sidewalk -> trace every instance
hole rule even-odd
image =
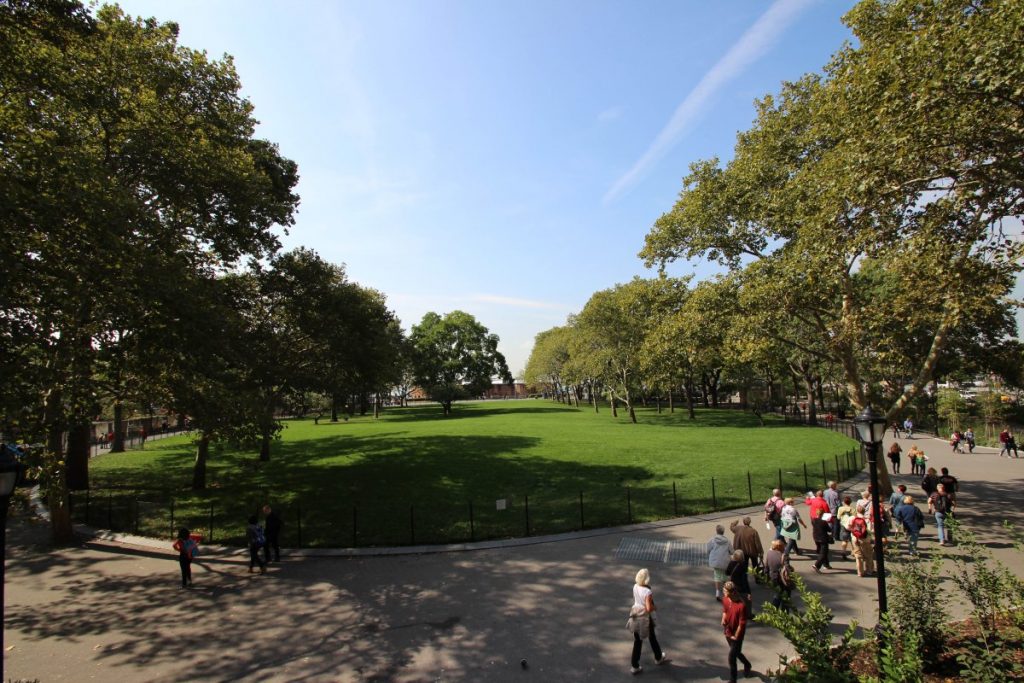
[[[32,527],[12,521],[8,545],[5,675],[47,681],[117,680],[122,681],[236,680],[283,681],[601,681],[629,679],[630,634],[623,628],[638,564],[614,557],[622,537],[705,542],[716,526],[749,514],[766,542],[760,504],[744,510],[646,525],[495,544],[482,548],[394,555],[317,557],[293,553],[265,575],[247,573],[247,560],[234,550],[205,552],[193,568],[195,589],[180,590],[176,559],[163,542],[100,540],[53,552],[33,544]],[[673,662],[657,668],[645,645],[642,680],[721,681],[728,678],[725,646],[709,568],[649,562],[660,617],[659,638]],[[1024,575],[1024,559],[1007,546],[998,529],[1004,518],[1024,525],[1024,460],[999,459],[994,449],[977,449],[976,455],[953,455],[947,442],[919,437],[900,444],[916,443],[928,453],[930,466],[946,466],[962,481],[960,516],[1007,563]],[[832,561],[836,571],[815,575],[807,558],[799,558],[794,566],[835,612],[834,632],[839,635],[853,619],[869,627],[875,624],[876,580],[856,577],[852,562]],[[767,626],[752,626],[743,649],[759,673],[778,666],[778,652],[789,652],[788,642]],[[905,474],[892,477],[918,497],[920,476]],[[927,525],[921,547],[934,552],[934,523]],[[771,595],[755,585],[755,607]],[[813,547],[807,533],[800,548]]]

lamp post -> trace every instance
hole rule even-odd
[[[872,519],[875,527],[874,542],[874,551],[876,567],[879,619],[887,612],[887,598],[883,546],[878,531],[881,525],[881,512],[878,470],[878,452],[884,438],[887,422],[885,418],[874,413],[869,405],[854,420],[859,439],[867,449],[871,487]]]
[[[4,647],[4,608],[6,527],[7,516],[10,498],[16,485],[19,481],[24,468],[21,462],[16,459],[13,450],[5,444],[0,443],[0,681],[4,680],[4,665],[3,661]]]

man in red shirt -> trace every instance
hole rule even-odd
[[[750,662],[742,653],[742,647],[747,622],[746,611],[746,601],[733,582],[729,580],[724,587],[725,595],[722,601],[723,605],[722,624],[729,649],[728,659],[730,671],[730,683],[737,683],[737,677],[738,671],[737,660],[744,664],[744,677],[751,677],[752,666]]]
[[[831,512],[828,502],[825,500],[823,490],[818,490],[814,496],[809,496],[804,500],[809,509],[809,515],[811,520],[817,519],[821,514]]]

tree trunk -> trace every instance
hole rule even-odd
[[[86,421],[80,421],[72,425],[69,431],[68,448],[66,461],[67,465],[67,485],[69,491],[87,490],[89,486],[88,465],[90,453],[90,438],[91,424]]]
[[[261,435],[261,440],[259,458],[260,461],[267,462],[270,460],[271,439],[271,434],[265,429]]]
[[[809,425],[817,425],[817,421],[816,416],[817,412],[816,408],[815,381],[813,377],[809,375],[804,378],[806,392],[807,408],[807,418],[806,423]]]
[[[674,411],[673,392],[671,387],[668,392],[668,399],[669,413],[673,415]]]
[[[610,393],[610,399],[612,414],[613,419],[618,417],[617,406],[617,401],[614,393]]]
[[[693,390],[694,388],[692,379],[684,384],[684,388],[686,393],[687,406],[690,420],[695,420],[695,413],[693,397]]]
[[[209,436],[202,431],[196,444],[197,448],[194,466],[192,488],[195,490],[202,490],[206,488],[206,476],[209,447]]]
[[[373,405],[374,409],[373,415],[374,419],[379,419],[380,415],[381,397],[378,392],[375,396]]]
[[[125,432],[124,409],[123,403],[120,399],[116,399],[114,405],[114,439],[109,452],[124,452],[125,448]]]
[[[333,423],[337,423],[339,419],[338,414],[338,398],[336,394],[332,393],[331,400],[331,417],[330,421]]]
[[[62,402],[63,398],[60,389],[51,389],[44,402],[45,423],[48,430],[46,451],[44,455],[46,467],[51,473],[48,491],[48,502],[51,518],[52,540],[54,544],[68,544],[74,539],[70,509],[70,501],[67,487],[66,468],[64,464],[64,419]]]

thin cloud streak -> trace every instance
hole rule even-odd
[[[555,303],[485,294],[472,295],[472,301],[483,303],[491,303],[520,308],[543,309],[547,309],[560,310],[566,307]]]
[[[734,78],[766,52],[794,19],[815,0],[777,0],[772,5],[707,73],[677,108],[672,117],[640,159],[634,164],[632,168],[616,181],[604,196],[603,203],[607,205],[627,192],[687,133],[697,119],[704,114],[707,106],[714,95],[728,82]]]

